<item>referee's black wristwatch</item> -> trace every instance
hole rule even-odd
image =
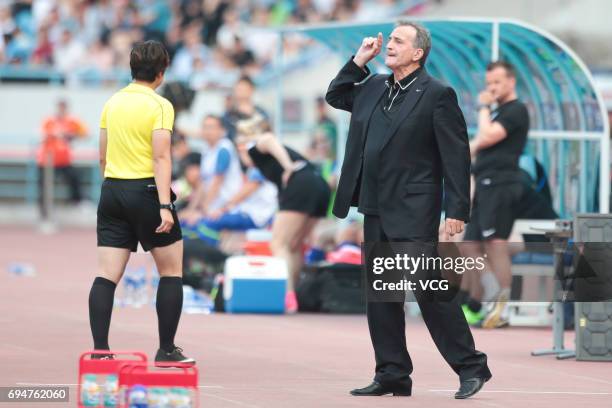
[[[170,204],[160,204],[160,209],[167,209],[171,211],[174,211],[175,209],[175,207],[173,203],[168,203]]]

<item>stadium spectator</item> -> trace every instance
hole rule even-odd
[[[6,57],[9,63],[18,64],[27,62],[31,54],[34,47],[34,44],[32,39],[18,27],[10,34],[10,39],[11,39],[6,48]]]
[[[387,1],[382,9],[376,1],[332,0],[298,0],[290,2],[272,2],[268,1],[246,2],[235,0],[184,0],[168,2],[162,0],[120,1],[38,1],[0,3],[0,61],[18,64],[43,63],[39,53],[34,57],[33,50],[46,42],[45,35],[53,48],[65,48],[64,31],[69,30],[75,42],[68,49],[87,63],[84,68],[72,73],[71,79],[96,80],[113,80],[115,72],[109,69],[108,50],[104,49],[103,58],[92,59],[91,56],[100,53],[100,45],[108,45],[113,56],[111,66],[127,74],[129,63],[126,56],[135,42],[152,38],[166,43],[171,59],[172,73],[176,69],[180,79],[188,81],[196,58],[206,54],[197,50],[203,46],[211,50],[218,49],[228,58],[237,60],[239,65],[246,65],[248,74],[253,75],[270,62],[277,48],[278,34],[267,27],[291,23],[313,23],[335,19],[344,20],[354,19],[357,13],[369,16],[373,9],[379,14],[390,16],[395,12],[394,1]],[[289,59],[291,55],[301,55],[300,51],[312,43],[298,36],[286,36],[285,50]],[[51,65],[64,73],[70,72],[65,66],[74,64],[55,60]],[[177,51],[182,48],[181,59],[175,63]],[[183,48],[186,42],[198,46]],[[237,36],[243,44],[234,44]],[[81,47],[86,49],[81,56]],[[239,51],[240,59],[234,56]]]
[[[254,167],[246,150],[242,148],[243,152],[240,153],[241,159],[247,168],[246,179],[241,188],[225,205],[211,212],[193,225],[184,227],[184,237],[198,239],[214,247],[218,246],[221,236],[221,232],[225,230],[234,231],[246,231],[250,229],[265,228],[272,219],[277,209],[277,189],[271,182],[267,181],[258,169]]]
[[[4,5],[0,5],[0,55],[5,54],[8,62],[12,62],[8,58],[9,52],[8,54],[9,46],[17,29],[17,27],[11,14],[10,8]]]
[[[358,10],[359,6],[359,1],[351,0],[339,0],[335,2],[335,6],[332,12],[332,20],[341,21],[347,21],[351,19],[355,15]]]
[[[53,59],[58,70],[65,74],[69,74],[73,73],[75,69],[79,68],[84,61],[87,51],[84,43],[74,36],[70,29],[65,28],[62,33],[60,41],[54,48],[54,52]]]
[[[255,90],[255,85],[249,76],[242,76],[236,83],[233,89],[230,107],[224,114],[222,118],[225,126],[228,132],[228,137],[233,141],[236,134],[236,125],[238,121],[251,119],[257,116],[261,116],[268,120],[269,116],[263,108],[255,104],[253,98]]]
[[[216,44],[217,34],[223,22],[223,15],[230,5],[230,1],[218,0],[209,0],[202,3],[202,15],[204,22],[204,30],[203,35],[205,44],[209,46],[213,46]]]
[[[328,184],[332,194],[328,211],[328,216],[333,218],[331,211],[338,181],[338,170],[335,154],[331,143],[326,134],[320,128],[313,134],[312,138],[307,156],[317,170]]]
[[[201,182],[185,210],[180,213],[180,217],[185,227],[193,225],[201,219],[224,207],[228,202],[241,188],[243,181],[243,177],[238,157],[234,145],[226,136],[226,131],[220,118],[214,115],[208,115],[203,119],[202,134],[207,147],[202,153],[201,170]]]
[[[383,19],[394,12],[394,0],[381,0],[374,2],[368,2],[361,0],[357,0],[352,3],[354,3],[354,15],[350,16],[357,21],[375,21]]]
[[[32,58],[31,63],[38,65],[51,65],[53,62],[53,56],[54,52],[52,44],[49,37],[49,32],[47,28],[43,26],[39,32],[37,43],[32,54]]]
[[[183,45],[179,48],[174,57],[171,68],[172,73],[180,80],[187,81],[193,72],[194,62],[196,59],[204,60],[210,57],[210,51],[207,46],[203,44],[200,34],[202,27],[201,23],[197,22],[193,22],[185,30],[183,36]]]
[[[182,176],[184,171],[183,165],[183,161],[191,152],[191,150],[184,134],[177,129],[173,135],[171,139],[172,169],[172,179],[174,180]]]
[[[514,67],[506,62],[499,61],[488,64],[486,74],[486,88],[479,96],[479,124],[477,136],[470,143],[471,155],[476,158],[473,169],[475,180],[475,189],[471,221],[467,226],[464,239],[474,243],[463,248],[474,258],[486,253],[493,272],[501,288],[493,305],[483,323],[483,328],[495,328],[507,325],[506,307],[510,294],[512,275],[508,241],[516,215],[516,208],[523,192],[523,188],[519,166],[519,159],[526,144],[529,127],[529,116],[526,106],[518,99],[516,91],[516,77]],[[494,104],[498,105],[494,111],[490,106]]]
[[[89,48],[89,53],[84,64],[83,63],[84,69],[88,69],[90,73],[103,75],[111,73],[115,62],[115,57],[113,51],[109,45],[109,36],[102,36],[91,44]]]
[[[270,13],[268,9],[263,7],[254,8],[251,18],[251,24],[245,27],[242,37],[248,49],[252,50],[259,64],[263,66],[272,61],[278,46],[279,37],[277,32],[268,28],[271,24],[270,17]]]
[[[182,28],[180,24],[175,20],[171,24],[166,33],[166,38],[165,42],[168,49],[169,54],[171,61],[173,61],[177,51],[182,45]]]
[[[139,17],[148,38],[153,38],[159,40],[163,40],[171,22],[172,14],[169,2],[162,0],[144,0],[140,2],[142,8]]]
[[[218,31],[216,37],[216,44],[225,52],[230,51],[234,46],[235,37],[243,35],[244,24],[241,20],[238,12],[236,8],[230,7],[223,13],[223,22]]]
[[[321,20],[321,15],[317,11],[314,5],[312,0],[297,0],[295,7],[292,14],[292,22],[300,23],[315,22]]]
[[[3,36],[10,35],[16,29],[16,25],[13,18],[10,8],[7,5],[3,4],[0,7],[0,32]]]
[[[42,192],[44,168],[49,163],[54,167],[55,171],[65,179],[69,186],[71,203],[78,203],[82,200],[82,196],[80,182],[76,170],[72,164],[72,150],[70,145],[73,139],[82,139],[87,137],[87,128],[81,120],[74,116],[69,114],[68,105],[65,100],[59,100],[57,104],[57,110],[55,114],[45,119],[42,124],[42,129],[43,137],[42,142],[37,151],[37,161],[39,169],[40,193],[40,205],[41,215],[45,217]]]
[[[323,132],[327,136],[332,154],[333,158],[337,159],[337,145],[338,141],[337,134],[337,127],[335,122],[329,115],[328,110],[328,106],[325,100],[324,96],[317,97],[315,102],[316,106],[315,108],[316,112],[316,129]]]
[[[240,71],[227,55],[216,48],[212,53],[212,57],[205,61],[199,58],[194,61],[193,73],[191,76],[190,85],[191,89],[196,90],[216,88],[219,89],[231,89],[232,87],[240,77]]]
[[[256,63],[254,55],[252,51],[246,48],[240,36],[234,36],[234,44],[230,52],[231,58],[236,65],[241,68],[248,69],[252,69],[256,68]]]
[[[178,197],[174,204],[178,212],[183,209],[185,209],[192,197],[194,191],[196,191],[201,181],[200,176],[200,172],[201,154],[196,152],[188,152],[180,161],[178,167],[180,169],[180,173],[172,183],[172,189]],[[175,159],[173,154],[173,165]]]

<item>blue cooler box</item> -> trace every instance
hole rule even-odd
[[[280,258],[264,256],[231,256],[225,262],[223,294],[225,302],[225,310],[229,313],[284,313],[286,289],[288,272],[286,262]]]

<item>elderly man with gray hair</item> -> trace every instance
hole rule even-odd
[[[431,47],[431,36],[423,26],[412,22],[399,22],[390,35],[386,46],[385,65],[392,71],[392,75],[371,75],[366,64],[379,54],[383,46],[383,35],[365,38],[355,56],[349,60],[332,81],[326,95],[327,102],[332,106],[352,113],[340,179],[334,206],[334,215],[345,218],[351,205],[364,214],[364,235],[366,243],[403,242],[435,248],[442,209],[445,213],[445,232],[449,235],[460,233],[469,219],[470,152],[465,121],[452,88],[429,76],[424,66]],[[375,377],[370,385],[350,392],[354,396],[411,395],[413,365],[406,347],[405,318],[402,299],[376,298],[368,296],[367,317],[376,360]],[[458,303],[454,300],[436,300],[429,294],[416,291],[415,295],[428,329],[439,351],[460,379],[460,387],[454,398],[463,399],[476,394],[491,377],[485,354],[476,350],[470,330]]]

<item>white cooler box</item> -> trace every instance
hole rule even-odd
[[[280,258],[264,256],[232,256],[227,259],[225,264],[223,294],[225,302],[225,310],[229,313],[284,313],[286,288],[288,273],[286,262]]]

